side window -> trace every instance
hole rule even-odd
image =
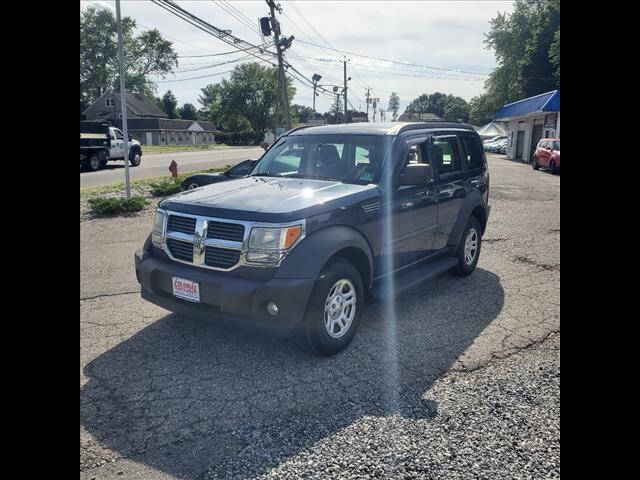
[[[429,164],[426,148],[428,143],[424,142],[422,143],[414,144],[409,147],[408,152],[401,169],[401,172],[403,172],[406,166],[410,164]]]
[[[369,148],[359,146],[355,146],[355,164],[358,165],[364,163],[370,163],[369,156]]]
[[[114,130],[115,135],[117,139],[122,140],[124,138],[122,133],[118,130]]]
[[[462,170],[461,157],[460,153],[458,149],[457,138],[454,136],[445,136],[441,137],[434,137],[431,150],[432,154],[432,158],[436,171],[443,173],[448,173]]]
[[[465,153],[465,157],[467,164],[468,169],[472,169],[481,168],[483,163],[482,150],[479,140],[473,137],[464,135],[460,137]]]

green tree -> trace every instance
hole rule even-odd
[[[110,9],[100,9],[89,5],[80,15],[80,96],[81,104],[91,104],[109,87],[119,90],[119,72],[116,19]],[[154,99],[156,90],[155,84],[148,79],[149,75],[164,75],[171,72],[178,65],[177,54],[168,40],[164,39],[158,30],[149,30],[135,36],[134,30],[137,22],[129,17],[122,17],[122,25],[124,54],[125,80],[127,89],[136,91],[150,99]]]
[[[279,93],[277,69],[253,62],[238,65],[234,68],[229,80],[224,79],[218,84],[203,87],[199,102],[211,112],[211,119],[226,130],[234,131],[251,129],[255,133],[264,134],[268,128],[272,128],[285,124]],[[287,90],[289,99],[293,98],[296,90],[292,85],[292,80],[287,78]]]
[[[549,49],[549,54],[551,62],[556,69],[554,73],[559,82],[560,76],[560,30],[558,29],[554,35],[554,40]]]
[[[336,95],[329,112],[333,117],[333,123],[342,123],[344,119],[344,111],[342,99],[342,95]]]
[[[162,105],[162,109],[171,119],[175,119],[180,118],[177,111],[177,107],[178,103],[176,98],[172,91],[168,90],[164,95],[161,100]]]
[[[189,103],[185,103],[182,107],[178,109],[178,113],[180,118],[190,120],[198,120],[198,113],[194,105]]]
[[[476,126],[483,126],[490,122],[502,105],[497,103],[495,97],[486,92],[471,99],[469,103],[469,123]]]
[[[447,121],[460,121],[466,123],[469,121],[469,105],[463,98],[450,95],[445,98],[442,118]]]
[[[305,123],[309,120],[313,118],[313,109],[310,107],[297,104],[293,104],[291,107],[291,111],[295,119],[295,123]]]
[[[559,87],[559,33],[557,39],[558,62],[555,66],[552,57],[552,47],[555,43],[556,34],[560,27],[560,0],[516,0],[512,14],[500,13],[490,21],[490,31],[485,36],[486,47],[495,51],[498,66],[491,74],[485,85],[488,93],[493,96],[500,105],[549,91]]]
[[[393,114],[393,121],[396,121],[398,112],[400,107],[400,99],[397,93],[396,92],[392,92],[389,98],[388,107],[388,111],[391,111]]]

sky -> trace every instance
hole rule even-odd
[[[320,85],[343,85],[343,58],[347,57],[348,99],[354,109],[366,110],[365,95],[368,86],[372,98],[379,98],[379,108],[386,109],[389,96],[393,90],[400,96],[400,114],[411,100],[424,93],[442,92],[459,96],[468,101],[483,91],[486,78],[496,65],[493,51],[485,49],[484,35],[489,29],[489,20],[501,12],[513,12],[512,1],[288,1],[280,1],[283,14],[277,14],[284,36],[295,35],[291,48],[285,52],[287,61],[309,79],[315,73],[321,75]],[[200,108],[197,100],[202,87],[229,77],[228,71],[243,61],[255,61],[253,56],[236,63],[206,68],[211,65],[244,57],[246,53],[197,58],[183,58],[190,56],[229,52],[233,47],[191,25],[149,1],[122,0],[120,14],[134,18],[140,30],[157,28],[173,45],[180,58],[176,73],[165,77],[155,76],[159,95],[171,89],[180,104],[191,103]],[[265,1],[200,0],[176,2],[183,8],[218,28],[231,30],[232,34],[256,46],[264,42],[258,32],[258,18],[268,15],[269,9]],[[312,88],[294,80],[297,91],[291,102],[312,107],[313,95]],[[316,112],[326,112],[335,97],[323,94],[316,97]],[[81,10],[90,5],[115,11],[115,1],[81,1]],[[182,80],[205,75],[212,75],[205,78]]]

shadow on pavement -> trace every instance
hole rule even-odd
[[[81,423],[101,444],[123,456],[180,478],[225,477],[240,468],[245,477],[263,473],[317,442],[345,428],[364,416],[396,413],[408,418],[430,419],[437,415],[437,403],[422,398],[433,382],[453,364],[503,309],[504,293],[498,275],[478,268],[471,276],[462,278],[443,275],[399,295],[393,303],[396,316],[395,329],[382,304],[366,305],[357,337],[346,350],[331,358],[312,356],[293,342],[226,329],[201,321],[167,315],[89,363],[84,370],[90,380],[81,390]]]

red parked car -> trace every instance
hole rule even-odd
[[[541,139],[538,144],[532,160],[532,168],[537,171],[539,167],[548,168],[552,174],[557,174],[560,170],[560,138],[551,139],[553,138],[548,138],[544,139]]]

